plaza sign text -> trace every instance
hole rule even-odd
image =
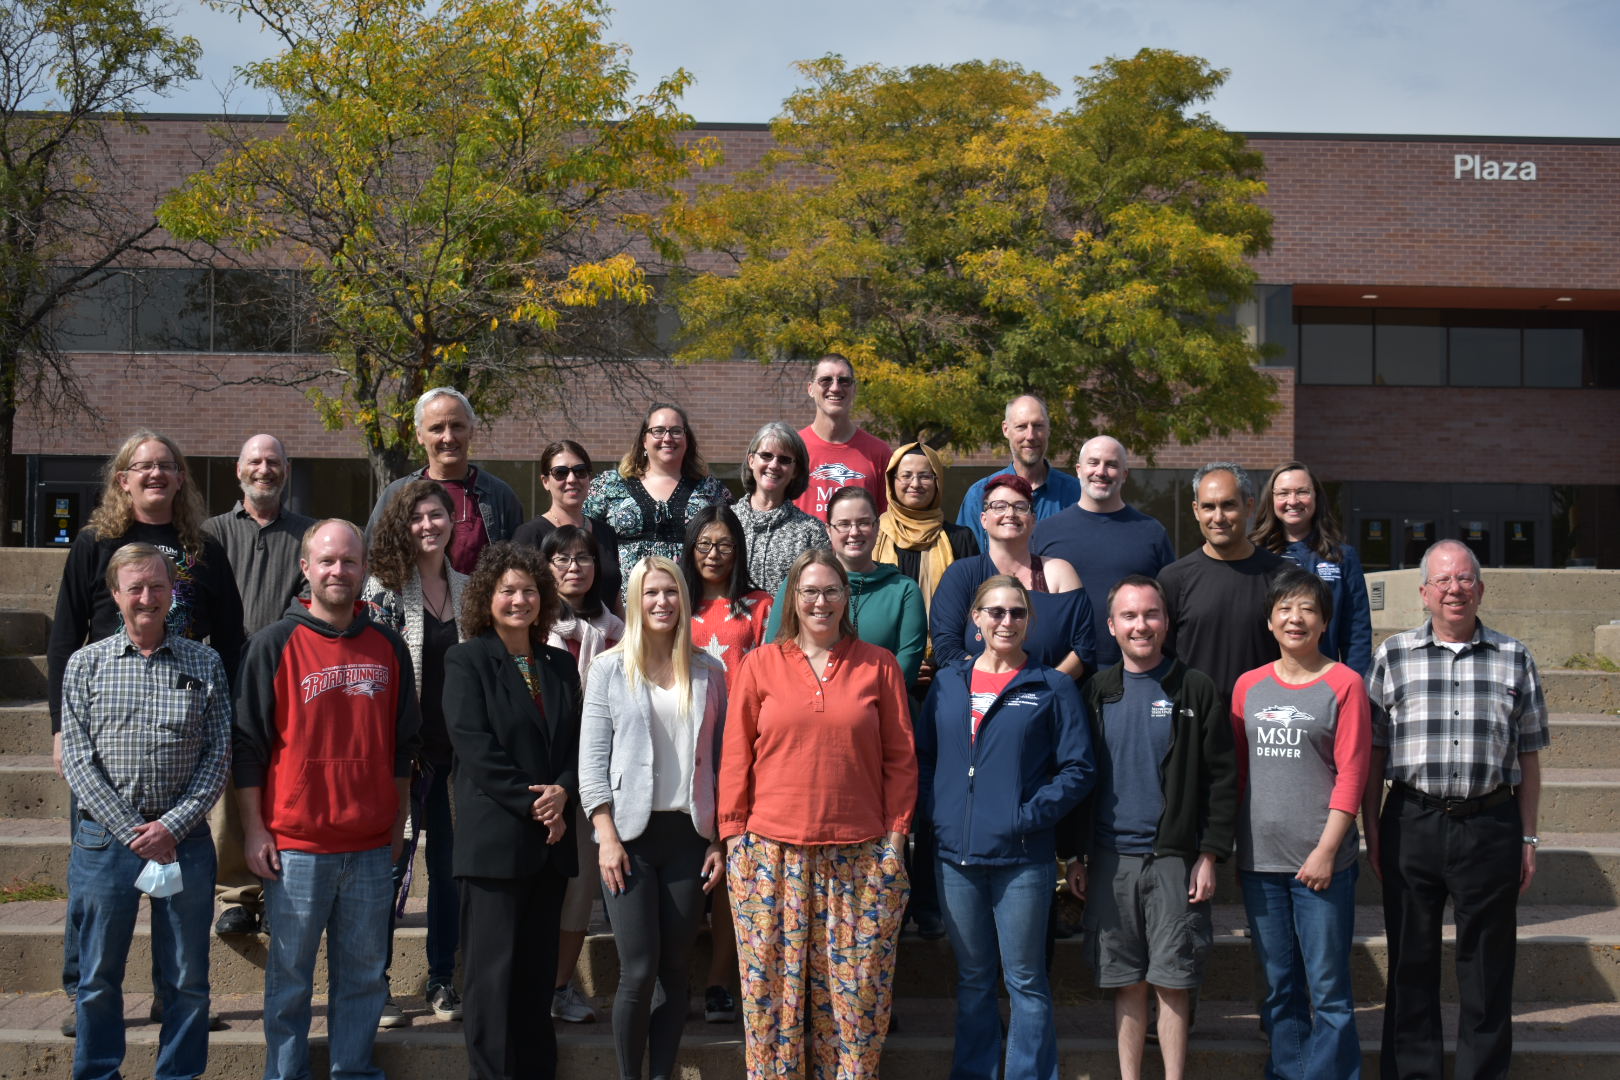
[[[1518,181],[1533,181],[1537,179],[1537,167],[1534,161],[1507,161],[1483,160],[1477,154],[1454,154],[1454,179]]]

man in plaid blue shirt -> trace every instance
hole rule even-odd
[[[76,1080],[117,1076],[125,1051],[122,981],[141,895],[134,883],[148,862],[179,865],[181,891],[152,901],[151,932],[159,999],[164,1005],[155,1077],[163,1080],[196,1077],[206,1070],[209,1021],[208,964],[216,862],[205,815],[223,791],[230,760],[231,705],[224,665],[212,648],[166,632],[176,566],[154,546],[137,542],[120,548],[109,561],[106,583],[124,621],[121,630],[74,653],[66,665],[62,695],[63,771],[79,805],[69,869],[70,917],[80,929],[81,972],[76,1004],[77,1035],[73,1071]]]
[[[1511,1010],[1518,897],[1534,880],[1540,779],[1539,752],[1549,745],[1548,716],[1536,666],[1524,644],[1484,626],[1477,615],[1485,588],[1473,551],[1454,539],[1434,544],[1423,557],[1421,595],[1430,617],[1423,626],[1393,636],[1377,649],[1366,683],[1372,708],[1374,749],[1364,813],[1370,861],[1383,884],[1389,959],[1381,1070],[1384,1080],[1443,1076],[1439,988],[1443,910],[1449,896],[1455,907],[1457,974],[1461,1010],[1454,1072],[1456,1080],[1507,1076],[1512,1050]]]

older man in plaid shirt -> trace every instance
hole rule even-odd
[[[179,865],[181,891],[152,901],[152,944],[163,1016],[155,1075],[160,1080],[196,1077],[206,1070],[209,1020],[208,962],[216,862],[205,816],[224,788],[230,757],[231,700],[223,663],[213,649],[166,631],[176,567],[158,548],[137,542],[118,549],[108,565],[107,585],[124,621],[121,630],[74,653],[66,665],[63,692],[63,770],[80,807],[69,866],[70,918],[80,926],[81,976],[76,1003],[78,1036],[73,1069],[75,1080],[117,1077],[125,1050],[122,981],[141,894],[134,884],[148,862]]]
[[[1447,897],[1455,905],[1460,1016],[1454,1075],[1457,1080],[1507,1076],[1512,1052],[1511,1010],[1518,898],[1535,877],[1541,750],[1549,745],[1547,709],[1534,660],[1521,642],[1487,628],[1477,617],[1484,590],[1480,566],[1472,551],[1458,541],[1440,541],[1423,556],[1421,594],[1430,618],[1423,626],[1395,635],[1378,648],[1366,681],[1373,714],[1372,776],[1364,806],[1371,864],[1382,880],[1389,956],[1381,1070],[1385,1080],[1443,1076],[1443,1049],[1440,1015],[1441,926]]]

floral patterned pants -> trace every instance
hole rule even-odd
[[[885,837],[847,845],[800,845],[781,843],[750,833],[743,836],[728,858],[727,880],[737,940],[749,1080],[853,1080],[878,1076],[879,1059],[888,1027],[899,933],[910,890],[902,856]]]

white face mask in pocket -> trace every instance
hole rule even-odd
[[[148,860],[133,884],[136,888],[154,898],[167,897],[181,892],[183,887],[181,868],[178,862],[164,863]]]

